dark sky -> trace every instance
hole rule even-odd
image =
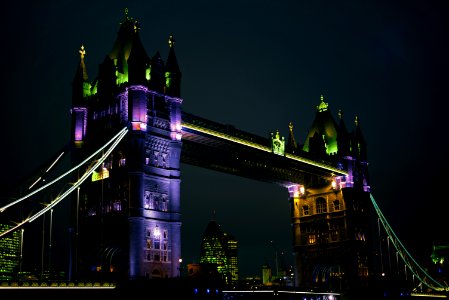
[[[1,152],[3,159],[1,170],[1,195],[55,154],[69,140],[70,128],[71,83],[79,60],[78,51],[82,43],[87,51],[86,60],[90,81],[97,76],[98,66],[111,49],[126,6],[130,16],[140,21],[142,42],[151,57],[158,51],[165,60],[168,53],[168,35],[173,34],[176,40],[175,50],[183,76],[181,93],[184,111],[218,122],[231,124],[240,129],[263,136],[279,128],[282,135],[288,137],[288,122],[293,121],[296,142],[303,143],[315,115],[315,109],[322,93],[334,115],[341,108],[347,125],[352,130],[356,114],[367,142],[372,194],[398,237],[418,262],[427,263],[433,242],[449,244],[445,207],[447,198],[445,194],[448,140],[445,108],[449,83],[448,9],[439,1],[170,1],[11,1],[2,9],[1,28]],[[260,267],[267,259],[273,264],[274,250],[270,243],[271,239],[287,261],[291,261],[291,233],[287,192],[283,187],[227,175],[182,164],[183,257],[185,262],[198,262],[201,237],[215,209],[217,223],[238,239],[241,275],[260,274]]]

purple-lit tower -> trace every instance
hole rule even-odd
[[[170,35],[168,59],[164,62],[158,51],[152,58],[148,56],[142,44],[139,34],[139,22],[128,16],[127,11],[121,24],[111,51],[100,65],[98,75],[93,81],[89,81],[85,60],[86,50],[81,46],[79,66],[72,84],[72,161],[74,166],[93,153],[126,126],[130,131],[102,165],[78,190],[73,199],[72,211],[70,279],[102,279],[107,280],[149,278],[168,278],[178,276],[181,255],[180,183],[181,127],[181,100],[180,96],[181,76],[174,49],[174,39]],[[82,177],[82,170],[75,177]]]

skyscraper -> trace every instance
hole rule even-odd
[[[0,280],[10,280],[14,278],[19,270],[20,264],[21,245],[22,235],[22,231],[17,230],[0,239]],[[0,232],[4,232],[8,230],[11,226],[0,224]]]
[[[238,253],[237,240],[231,235],[223,231],[220,225],[212,218],[208,224],[202,238],[200,258],[200,263],[208,263],[216,265],[218,273],[221,274],[222,278],[227,285],[231,285],[237,283],[238,279]]]

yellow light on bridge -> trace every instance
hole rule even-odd
[[[109,177],[109,173],[108,169],[104,168],[103,167],[101,172],[95,172],[95,170],[92,174],[92,182],[105,179]]]

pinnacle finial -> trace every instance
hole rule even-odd
[[[79,51],[80,55],[80,58],[83,59],[85,58],[83,57],[87,54],[86,53],[85,49],[83,45],[81,45],[81,47]]]
[[[317,109],[319,112],[326,111],[328,108],[328,103],[325,103],[324,101],[324,97],[321,93],[320,98],[320,103],[317,107]]]
[[[288,126],[290,130],[291,133],[293,130],[293,123],[290,121]]]
[[[170,34],[168,42],[170,48],[174,47],[175,41],[175,40],[172,34]]]
[[[129,19],[128,18],[128,11],[129,13],[128,8],[125,8],[124,13],[125,11],[125,20]]]
[[[355,125],[358,126],[359,122],[358,116],[356,114],[355,119]]]
[[[339,109],[338,114],[340,121],[342,119],[343,113],[341,109]]]

